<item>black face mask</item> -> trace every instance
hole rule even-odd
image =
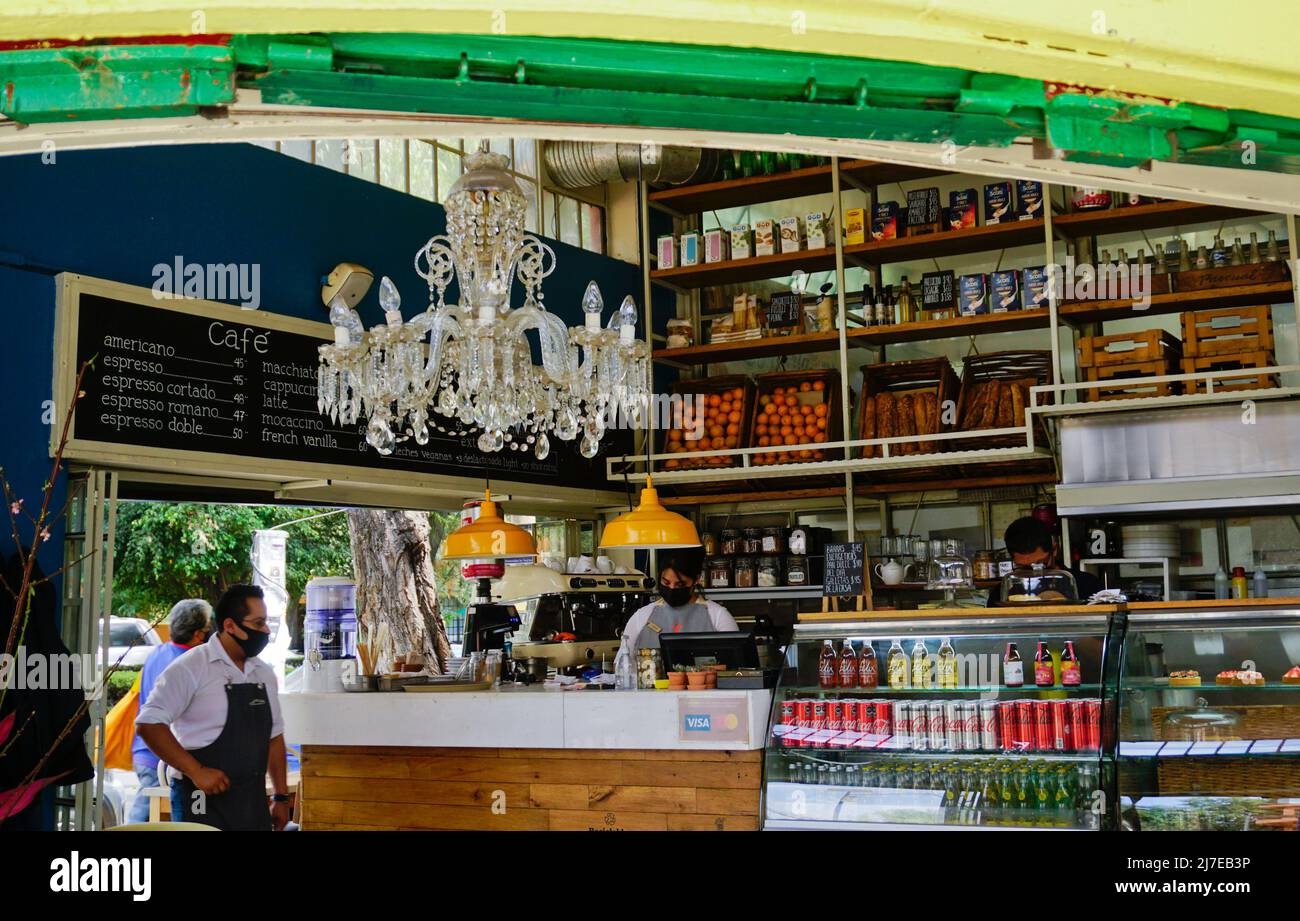
[[[270,639],[269,633],[258,631],[243,625],[238,626],[247,634],[246,638],[241,639],[233,634],[229,636],[240,646],[246,657],[255,657],[266,647]]]
[[[659,593],[670,607],[680,607],[688,603],[693,595],[694,590],[693,586],[669,587],[661,582],[657,585]]]

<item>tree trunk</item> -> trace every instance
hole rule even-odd
[[[352,509],[348,511],[350,539],[357,590],[357,612],[360,626],[373,637],[382,622],[388,625],[389,643],[387,648],[374,650],[375,655],[391,663],[396,655],[411,652],[422,653],[435,673],[443,673],[451,651],[438,603],[433,566],[434,551],[429,516],[422,512]]]

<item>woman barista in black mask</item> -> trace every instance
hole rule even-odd
[[[727,609],[715,602],[704,599],[698,594],[698,584],[704,561],[703,549],[698,547],[660,551],[658,555],[658,589],[661,599],[640,609],[633,614],[624,629],[623,636],[632,650],[660,647],[659,636],[665,632],[729,632],[738,630],[736,622]]]

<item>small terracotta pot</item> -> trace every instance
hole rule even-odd
[[[707,681],[706,674],[701,672],[691,672],[686,674],[688,685],[691,690],[701,690],[707,688]]]
[[[705,682],[707,688],[716,689],[717,685],[717,671],[710,669],[704,673],[706,681]]]
[[[686,673],[684,672],[673,671],[668,673],[669,690],[681,690],[687,688]]]

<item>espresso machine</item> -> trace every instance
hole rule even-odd
[[[520,610],[520,628],[511,646],[514,659],[545,659],[550,667],[563,671],[577,672],[589,664],[607,659],[611,667],[619,649],[621,631],[635,611],[654,600],[654,581],[639,572],[610,574],[602,573],[563,574],[541,566],[509,568],[497,587],[502,601]]]
[[[472,653],[495,649],[503,649],[507,638],[519,628],[521,619],[517,609],[512,605],[492,602],[492,579],[484,577],[477,580],[475,598],[466,609],[465,628],[462,654],[467,656]]]

